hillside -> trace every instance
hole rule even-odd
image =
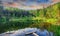
[[[10,8],[9,7],[4,10],[2,10],[2,8],[0,8],[1,11],[0,11],[0,33],[5,32],[5,31],[17,30],[17,29],[26,28],[26,27],[39,27],[39,26],[41,23],[45,22],[49,24],[50,23],[50,24],[58,24],[59,25],[60,24],[60,2],[53,5],[52,5],[48,7],[43,9],[37,9],[37,10],[28,10],[27,12],[26,10],[21,10],[17,8]],[[59,35],[60,34],[59,31],[57,35]],[[54,31],[56,31],[54,27]],[[56,28],[57,30],[58,28]],[[1,6],[1,7],[3,7]],[[59,22],[58,21],[59,21]],[[58,27],[58,26],[57,26]]]
[[[29,11],[21,10],[16,8],[10,8],[9,7],[4,10],[1,12],[0,13],[2,13],[5,18],[9,17],[9,20],[12,20],[15,21],[15,20],[20,21],[18,19],[21,19],[22,20],[23,17],[23,20],[27,20],[27,18],[31,18],[31,20],[36,20],[36,19],[39,20],[42,19],[43,20],[47,19],[48,22],[48,18],[49,20],[54,19],[55,21],[60,18],[60,3],[55,4],[43,9],[38,9],[38,10],[28,10]],[[28,20],[30,20],[28,19]],[[18,19],[17,18],[18,18]],[[5,19],[6,20],[6,19]],[[56,19],[56,20],[55,20]]]

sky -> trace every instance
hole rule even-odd
[[[36,1],[32,0],[29,0],[22,3],[29,6],[31,5],[35,5],[33,4],[37,5],[42,4],[46,4],[52,2],[49,0],[34,0]]]
[[[44,4],[44,6],[48,6],[49,4],[52,4],[52,0],[0,0],[0,1],[3,1],[4,4],[4,6],[8,6],[9,7],[10,6],[10,7],[19,8],[19,9],[28,9],[31,10],[31,9],[40,9],[40,8],[43,8],[43,4]],[[53,0],[53,1],[57,1],[57,0]],[[9,3],[12,3],[12,4],[9,4]],[[59,0],[58,0],[59,1]],[[54,2],[53,3],[54,3]]]

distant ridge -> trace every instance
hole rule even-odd
[[[27,6],[24,2],[25,0],[22,2],[20,2],[21,1],[23,0],[18,0],[19,2],[14,2],[15,1],[17,1],[15,0],[13,2],[12,0],[9,1],[12,1],[12,2],[7,2],[3,3],[4,8],[7,7],[11,7],[20,9],[27,10],[32,10],[41,9],[45,8],[49,6],[57,3],[60,2],[60,0],[53,0],[48,4],[38,4],[34,3],[30,5],[28,4]],[[38,1],[41,2],[40,0]],[[46,1],[47,1],[48,0],[46,0]],[[43,0],[43,2],[44,2],[44,1]]]

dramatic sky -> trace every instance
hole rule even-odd
[[[43,8],[43,3],[45,8],[47,6],[50,4],[55,2],[53,1],[58,1],[56,0],[0,0],[3,1],[3,2],[5,6],[15,7],[21,9],[29,9],[27,10],[34,9],[38,9]],[[12,3],[12,4],[11,5],[11,3]]]

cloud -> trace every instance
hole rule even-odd
[[[42,9],[43,8],[43,3],[46,9],[47,6],[48,6],[55,3],[54,3],[59,1],[51,2],[55,0],[0,0],[0,1],[2,1],[4,5],[4,6],[8,6],[8,7],[14,7],[14,8],[25,9],[25,10],[31,10],[31,9]],[[12,3],[12,4],[9,4],[9,3]],[[5,4],[8,4],[8,5],[5,5]],[[40,8],[39,8],[40,7]],[[42,8],[41,8],[42,7]]]

